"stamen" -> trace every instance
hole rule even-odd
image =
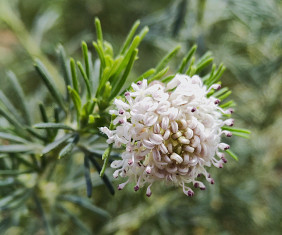
[[[227,159],[225,157],[221,157],[221,158],[223,162],[223,163],[227,163]]]
[[[192,142],[191,146],[195,148],[200,144],[200,138],[199,137],[195,135],[193,139],[192,138]]]
[[[173,153],[170,157],[171,160],[175,160],[177,164],[179,164],[183,162],[183,158],[177,154],[175,153]]]
[[[166,130],[168,128],[169,124],[169,118],[165,116],[165,117],[162,118],[162,120],[161,125],[162,129]]]
[[[180,121],[181,125],[181,129],[186,129],[188,125],[185,119],[181,119]]]
[[[121,160],[116,160],[112,162],[111,165],[112,168],[119,168],[123,165],[123,161]]]
[[[170,134],[171,133],[169,129],[167,129],[164,134],[163,137],[164,140],[167,140],[169,138]]]
[[[234,111],[234,109],[230,108],[226,110],[222,109],[221,107],[217,106],[218,111],[219,110],[224,114],[232,114]]]
[[[189,165],[194,166],[198,163],[198,157],[194,156],[191,160],[190,158]]]
[[[140,181],[142,176],[141,175],[138,179],[136,186],[134,188],[135,191],[138,191],[140,187],[139,184],[140,186]]]
[[[152,186],[152,182],[147,188],[146,192],[146,196],[149,197],[153,194],[152,193],[150,187]]]
[[[184,185],[184,182],[182,182],[182,186],[184,194],[190,197],[191,197],[195,194],[194,193],[191,188],[188,187]]]
[[[179,130],[178,132],[172,135],[172,138],[175,140],[179,138],[179,137],[183,135],[182,134]]]
[[[187,139],[191,139],[193,136],[193,130],[189,128],[187,128],[185,134],[185,135]]]
[[[129,181],[129,178],[127,181],[123,183],[118,185],[118,190],[122,190],[126,185]]]
[[[173,133],[176,133],[178,130],[178,126],[177,122],[173,121],[171,123],[171,129]]]
[[[149,166],[146,167],[146,172],[147,174],[151,174],[152,168]]]
[[[178,172],[182,175],[186,175],[188,172],[189,171],[189,167],[186,167],[182,168],[178,167]]]
[[[192,153],[194,152],[194,148],[188,145],[184,145],[183,150],[184,148],[184,152],[185,151]]]
[[[168,152],[168,150],[164,144],[162,143],[160,146],[160,150],[163,154],[167,154]]]
[[[156,162],[161,161],[161,156],[159,151],[155,149],[153,149],[152,154],[153,154],[153,158]]]
[[[221,143],[217,146],[222,150],[226,150],[230,148],[230,146],[229,145],[224,143]]]
[[[154,125],[154,132],[157,134],[161,133],[160,132],[160,125],[158,123]]]
[[[228,137],[232,137],[232,133],[229,131],[225,130],[221,132],[223,133],[221,134],[225,134],[227,138]]]
[[[194,192],[191,190],[188,190],[187,194],[190,198],[191,197],[194,195]]]
[[[224,124],[229,126],[233,126],[234,124],[234,119],[228,119],[224,121]]]
[[[169,152],[169,153],[173,153],[173,146],[170,142],[167,146],[167,148]]]
[[[116,170],[113,174],[113,177],[116,178],[118,177],[120,170]]]
[[[182,136],[179,138],[178,137],[178,141],[182,144],[188,144],[191,142],[189,140]]]
[[[171,159],[166,155],[164,155],[163,157],[165,161],[165,162],[170,163],[172,163]]]
[[[189,155],[188,154],[184,154],[184,159],[183,163],[186,164],[190,163],[189,162]]]
[[[191,118],[193,119],[188,121],[188,125],[190,129],[195,129],[197,126],[197,119],[195,118]]]
[[[224,153],[220,152],[216,152],[217,156],[221,158],[225,156]]]
[[[149,139],[152,143],[157,145],[162,143],[163,139],[162,135],[158,134],[154,134],[152,133],[150,137],[149,138]]]
[[[207,91],[208,94],[210,90],[211,92],[211,88],[212,89],[218,90],[221,89],[221,85],[219,84],[215,84],[211,85]]]
[[[143,142],[143,144],[146,148],[153,149],[155,147],[155,143],[154,145],[151,141],[145,139],[141,142]]]

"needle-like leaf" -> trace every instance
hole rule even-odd
[[[39,59],[36,59],[35,62],[35,66],[36,70],[42,79],[44,83],[53,97],[61,108],[66,111],[66,108],[62,97],[59,91],[55,85],[54,86],[53,80],[45,67]]]

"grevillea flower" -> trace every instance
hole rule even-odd
[[[233,126],[233,119],[226,119],[224,114],[232,114],[232,109],[225,110],[219,107],[219,100],[207,94],[213,89],[220,89],[220,84],[215,84],[208,88],[203,83],[200,77],[196,75],[190,77],[186,75],[177,74],[169,83],[165,84],[157,81],[147,84],[147,80],[140,81],[132,85],[131,91],[125,93],[125,98],[114,99],[116,109],[109,112],[116,117],[112,123],[116,126],[114,130],[109,130],[106,126],[99,129],[108,136],[107,142],[118,147],[124,146],[125,150],[122,154],[122,159],[112,162],[111,167],[116,169],[113,177],[127,177],[126,181],[119,185],[118,189],[122,189],[127,183],[134,182],[136,192],[140,187],[147,186],[147,196],[151,196],[151,187],[154,182],[163,181],[182,187],[185,194],[192,197],[194,192],[188,185],[192,185],[196,188],[205,189],[205,185],[199,180],[199,176],[203,175],[209,183],[214,184],[214,181],[205,168],[213,166],[221,169],[226,161],[223,151],[229,149],[229,145],[221,142],[221,135],[232,136],[231,132],[221,129],[225,125]]]

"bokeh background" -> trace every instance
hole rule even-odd
[[[61,43],[65,48],[67,55],[76,58],[81,58],[81,39],[90,44],[95,38],[94,17],[99,17],[102,23],[104,38],[116,47],[121,45],[132,24],[139,18],[142,25],[147,25],[151,28],[140,48],[140,57],[132,74],[138,74],[155,65],[164,55],[178,44],[182,46],[179,59],[194,43],[198,44],[198,57],[209,50],[214,54],[216,64],[223,62],[228,69],[223,76],[223,85],[230,87],[233,92],[232,97],[237,105],[235,109],[236,126],[250,129],[252,133],[250,139],[232,138],[232,148],[239,156],[238,163],[231,158],[222,170],[211,169],[216,182],[205,191],[197,191],[193,198],[186,197],[180,189],[161,185],[154,188],[151,198],[146,198],[144,190],[136,193],[131,185],[111,196],[107,191],[98,176],[97,172],[93,171],[94,190],[91,200],[97,208],[80,207],[70,203],[64,205],[68,210],[55,213],[48,209],[49,202],[59,193],[63,193],[75,187],[77,196],[86,197],[83,169],[76,160],[62,162],[55,180],[46,183],[42,186],[46,201],[46,216],[52,228],[46,232],[44,221],[40,215],[27,209],[17,211],[12,222],[4,220],[5,216],[0,216],[0,233],[9,235],[22,234],[47,234],[51,231],[55,234],[160,234],[219,234],[223,235],[240,234],[282,234],[282,114],[282,0],[141,0],[0,0],[0,87],[9,97],[13,97],[13,90],[6,76],[7,71],[11,70],[18,76],[31,105],[43,99],[40,81],[33,68],[33,58],[38,57],[51,69],[58,65],[56,54],[57,45]],[[110,216],[105,216],[105,212],[96,208],[106,210]],[[119,180],[115,180],[113,184],[118,186]]]

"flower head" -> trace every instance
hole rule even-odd
[[[230,114],[232,110],[225,110],[219,107],[219,100],[208,94],[211,89],[219,89],[221,85],[215,84],[208,89],[197,74],[191,77],[178,73],[168,84],[153,82],[148,85],[146,80],[133,83],[131,91],[125,93],[125,98],[115,99],[114,104],[117,108],[109,112],[117,116],[112,123],[117,127],[113,130],[109,130],[106,126],[99,129],[108,136],[108,144],[113,143],[117,147],[125,146],[125,150],[122,154],[122,159],[112,162],[111,167],[116,169],[113,177],[128,177],[127,181],[119,185],[118,189],[122,189],[127,183],[135,182],[135,191],[146,185],[147,189],[147,196],[151,196],[151,185],[158,181],[165,181],[182,187],[185,194],[192,197],[194,192],[188,185],[192,185],[196,188],[205,189],[205,185],[199,180],[199,175],[203,175],[210,184],[215,183],[205,168],[213,165],[218,168],[222,168],[223,164],[227,162],[222,151],[227,150],[230,146],[221,142],[221,135],[231,136],[230,132],[220,129],[225,125],[233,125],[233,119],[224,120],[224,114]]]

